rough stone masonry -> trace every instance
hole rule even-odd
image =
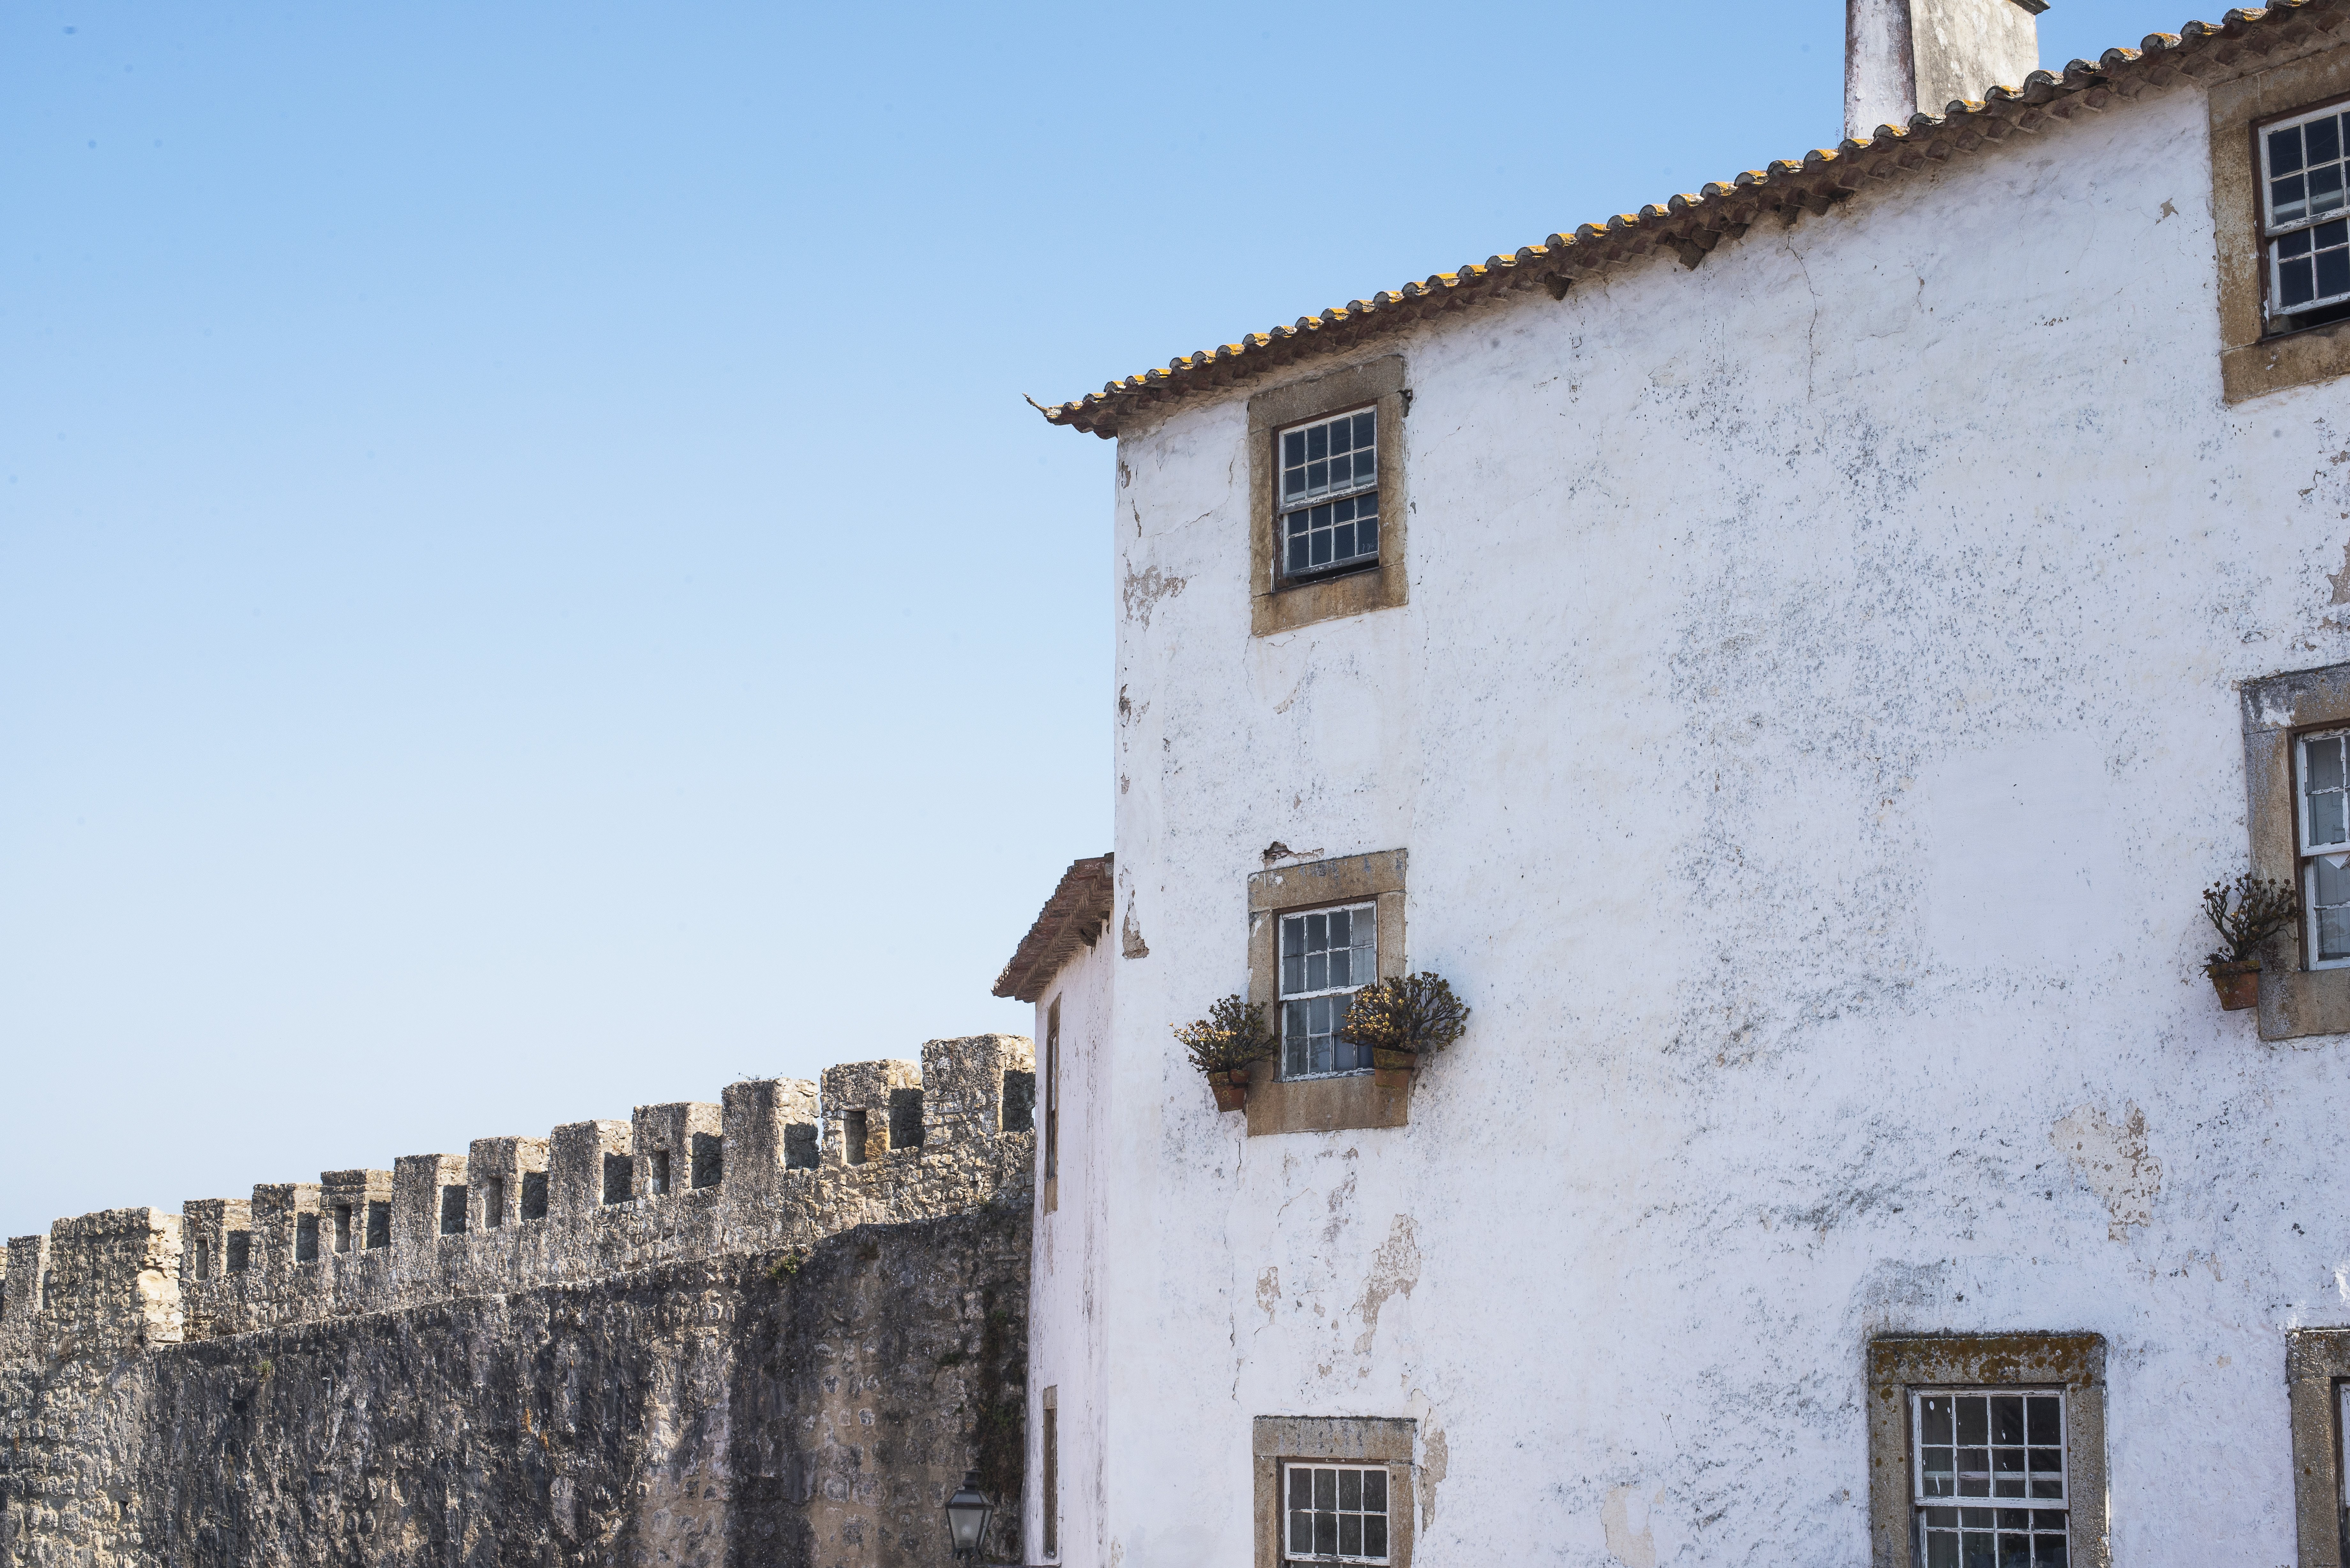
[[[1034,1062],[1026,1039],[988,1035],[926,1044],[921,1061],[851,1064],[805,1080],[729,1085],[723,1104],[639,1106],[631,1120],[571,1123],[546,1138],[478,1139],[466,1156],[429,1156],[184,1206],[183,1216],[134,1208],[58,1220],[48,1235],[12,1239],[0,1290],[0,1563],[12,1565],[556,1564],[889,1568],[944,1557],[943,1500],[971,1468],[1000,1501],[988,1558],[1019,1562]]]

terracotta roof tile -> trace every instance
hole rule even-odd
[[[1073,861],[994,984],[993,995],[1033,1003],[1041,998],[1045,986],[1080,947],[1091,948],[1109,920],[1114,906],[1113,856]]]
[[[1768,214],[1791,223],[1846,198],[1872,179],[1895,179],[2005,139],[2188,77],[2201,78],[2228,75],[2248,54],[2257,59],[2343,20],[2350,0],[2281,0],[2263,9],[2230,9],[2217,26],[2190,20],[2177,34],[2149,34],[2137,49],[2110,48],[2095,63],[2074,59],[2059,73],[2033,71],[2021,88],[1991,87],[1981,100],[1953,100],[1940,116],[1916,113],[1902,126],[1879,126],[1874,135],[1740,172],[1733,179],[1545,237],[1544,242],[1361,299],[1106,384],[1101,391],[1042,410],[1049,421],[1109,438],[1137,412],[1191,392],[1236,382],[1311,356],[1338,350],[1427,316],[1542,285],[1561,298],[1575,278],[1667,249],[1693,269],[1715,245]]]

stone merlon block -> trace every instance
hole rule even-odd
[[[683,1102],[635,1107],[632,1116],[633,1192],[639,1197],[667,1196],[719,1184],[723,1168],[723,1109],[718,1104]]]
[[[393,1192],[392,1172],[365,1168],[322,1172],[317,1199],[324,1252],[345,1253],[366,1250],[370,1204],[390,1204]]]
[[[819,1102],[816,1084],[805,1079],[746,1080],[727,1085],[723,1092],[723,1128],[725,1183],[731,1190],[747,1193],[770,1191],[782,1169],[814,1167],[816,1161]]]
[[[824,1162],[827,1166],[863,1163],[887,1153],[890,1147],[891,1110],[905,1104],[897,1091],[920,1091],[922,1077],[920,1066],[910,1061],[888,1059],[835,1065],[821,1075],[822,1110],[831,1134],[825,1140]]]
[[[549,1139],[510,1136],[474,1139],[469,1147],[466,1179],[469,1190],[470,1229],[496,1230],[517,1224],[524,1218],[544,1218],[546,1211],[544,1187],[549,1161]],[[534,1177],[538,1184],[536,1194],[531,1191]]]
[[[185,1199],[182,1206],[183,1230],[182,1278],[192,1282],[221,1279],[226,1272],[229,1249],[227,1239],[232,1232],[250,1232],[252,1226],[252,1201],[248,1199]]]
[[[592,1213],[610,1197],[616,1202],[633,1195],[631,1191],[614,1188],[612,1161],[617,1160],[631,1172],[622,1184],[633,1180],[631,1155],[632,1131],[630,1123],[609,1120],[589,1120],[563,1125],[552,1130],[549,1153],[549,1215],[577,1218]]]
[[[315,1238],[320,1188],[315,1183],[257,1184],[252,1190],[251,1222],[254,1232],[252,1266],[255,1271],[275,1273],[292,1267],[296,1260],[296,1243],[303,1215],[311,1220],[311,1235]]]
[[[927,1042],[922,1048],[922,1108],[926,1141],[941,1143],[994,1136],[1003,1130],[1006,1074],[1034,1075],[1033,1044],[1024,1037],[994,1033]]]
[[[464,1188],[466,1161],[463,1156],[434,1154],[400,1157],[394,1162],[391,1225],[395,1268],[428,1256],[442,1231],[443,1189]]]
[[[35,1308],[47,1333],[72,1336],[89,1347],[179,1341],[183,1334],[179,1277],[182,1231],[181,1215],[134,1207],[55,1221]]]

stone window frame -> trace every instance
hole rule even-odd
[[[1404,478],[1404,420],[1409,399],[1405,359],[1390,355],[1263,390],[1248,400],[1250,583],[1252,636],[1263,636],[1401,605],[1407,601],[1407,495]],[[1278,466],[1277,433],[1284,429],[1364,406],[1378,411],[1378,491],[1379,497],[1379,549],[1376,566],[1290,584],[1280,576],[1279,514],[1275,487]]]
[[[2293,1466],[2298,1568],[2344,1568],[2345,1514],[2343,1468],[2342,1389],[2350,1382],[2350,1327],[2288,1329],[2286,1335],[2286,1377]]]
[[[2295,742],[2303,734],[2350,725],[2350,662],[2286,672],[2241,683],[2240,691],[2251,875],[2298,888],[2302,865],[2294,779]],[[2312,969],[2306,964],[2303,921],[2272,938],[2262,954],[2257,1016],[2259,1038],[2273,1042],[2350,1032],[2350,968]]]
[[[2269,286],[2268,248],[2262,221],[2259,132],[2263,125],[2350,98],[2350,48],[2331,47],[2211,86],[2208,97],[2213,221],[2222,341],[2221,371],[2223,400],[2230,404],[2289,388],[2314,384],[2350,373],[2350,319],[2271,332],[2263,309]]]
[[[1399,848],[1270,868],[1248,877],[1248,1002],[1264,1007],[1267,1019],[1277,1017],[1278,933],[1281,916],[1327,907],[1369,902],[1375,905],[1378,979],[1400,978],[1406,970],[1405,889],[1408,852]],[[1404,1127],[1408,1121],[1409,1084],[1381,1083],[1382,1075],[1365,1070],[1342,1075],[1282,1080],[1267,1066],[1263,1084],[1253,1072],[1244,1112],[1248,1137]]]
[[[2022,1332],[1994,1334],[1883,1335],[1868,1342],[1866,1376],[1871,1563],[1874,1568],[1919,1568],[1911,1470],[1915,1448],[1910,1394],[1918,1389],[2054,1388],[2064,1392],[2070,1559],[2075,1568],[2111,1568],[2111,1540],[2105,1428],[2106,1340],[2092,1333]]]
[[[1413,1458],[1417,1424],[1409,1417],[1255,1417],[1252,1435],[1254,1517],[1254,1568],[1283,1568],[1281,1479],[1284,1462],[1321,1462],[1366,1466],[1384,1465],[1388,1472],[1389,1540],[1388,1568],[1410,1568],[1416,1523]]]

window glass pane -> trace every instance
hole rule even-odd
[[[1385,1558],[1388,1553],[1388,1521],[1383,1511],[1367,1516],[1363,1522],[1363,1551],[1365,1555],[1373,1558]]]
[[[1987,1441],[1989,1429],[1988,1399],[1982,1396],[1960,1397],[1954,1400],[1956,1416],[1958,1441],[1963,1445],[1981,1445]]]
[[[1281,473],[1279,491],[1285,502],[1310,501],[1317,497],[1339,495],[1373,483],[1376,479],[1376,411],[1366,411],[1336,417],[1281,432],[1278,447]],[[1309,544],[1306,555],[1326,564],[1334,564],[1331,556]],[[1324,513],[1312,519],[1315,528],[1329,527],[1335,520]]]
[[[2306,147],[2305,162],[2312,167],[2338,160],[2342,153],[2339,117],[2329,116],[2307,123],[2302,130]]]
[[[2309,259],[2281,263],[2278,271],[2279,304],[2288,308],[2303,306],[2315,298],[2314,266]]]
[[[2306,742],[2306,754],[2309,771],[2308,787],[2314,790],[2338,790],[2344,787],[2343,743],[2341,737],[2319,737]]]
[[[2314,845],[2341,844],[2345,837],[2345,795],[2340,791],[2313,794],[2309,797],[2310,817],[2310,842]]]
[[[2304,177],[2300,174],[2271,181],[2272,221],[2280,223],[2301,221],[2305,214]]]
[[[2312,216],[2335,211],[2343,206],[2343,168],[2337,163],[2323,169],[2314,170],[2308,175],[2308,209]]]
[[[1926,1442],[1948,1444],[1952,1441],[1951,1401],[1946,1397],[1929,1397],[1920,1400],[1921,1429]]]
[[[2273,176],[2281,176],[2302,169],[2302,129],[2296,126],[2270,133],[2268,138],[2270,173]]]
[[[2023,1426],[2023,1400],[2021,1396],[1994,1397],[1990,1401],[1991,1422],[1991,1442],[2002,1445],[2022,1444],[2024,1439]]]
[[[1363,1505],[1367,1511],[1383,1513],[1387,1506],[1387,1472],[1382,1469],[1371,1469],[1363,1473]]]
[[[2319,956],[2321,960],[2330,961],[2350,957],[2350,910],[2340,907],[2320,909],[2318,912],[2318,936]]]
[[[2316,277],[2314,286],[2317,298],[2331,298],[2350,291],[2350,249],[2337,248],[2320,252],[2316,259]]]

